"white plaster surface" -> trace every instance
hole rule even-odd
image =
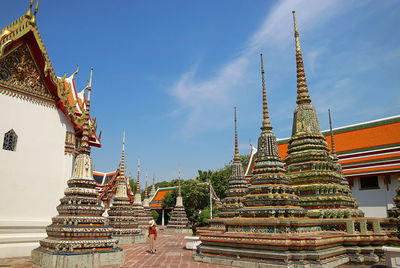
[[[197,246],[201,244],[200,237],[186,236],[184,238],[186,243],[185,246],[186,249],[195,250],[197,249]]]
[[[0,248],[0,257],[11,257],[6,245],[15,252],[20,252],[13,255],[24,256],[30,255],[30,252],[16,250],[17,245],[12,243],[24,237],[25,241],[20,245],[30,247],[45,235],[45,226],[51,223],[51,218],[58,214],[56,208],[59,204],[59,199],[63,197],[63,193],[67,186],[66,182],[71,177],[73,162],[73,156],[64,154],[66,131],[73,131],[73,126],[59,109],[51,108],[7,95],[0,94],[0,176],[2,184],[2,193],[0,197],[0,241],[4,242]],[[4,134],[10,130],[14,130],[18,136],[16,151],[8,151],[2,149]]]
[[[384,250],[386,257],[386,263],[387,267],[400,267],[400,248],[394,247],[383,246],[382,249]]]
[[[396,194],[395,189],[400,186],[398,179],[400,178],[400,173],[395,173],[390,175],[390,179],[389,190],[387,190],[384,180],[386,174],[378,175],[379,189],[375,189],[363,190],[360,189],[360,177],[354,178],[354,184],[352,188],[352,194],[356,199],[359,205],[359,208],[365,212],[365,216],[370,217],[387,217],[387,210],[394,206],[393,198]]]

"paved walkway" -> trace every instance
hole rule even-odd
[[[213,268],[232,267],[230,266],[226,266],[194,262],[192,258],[193,251],[184,249],[185,244],[184,237],[186,235],[165,233],[159,230],[157,240],[157,254],[152,254],[147,252],[148,248],[148,244],[141,244],[125,246],[120,246],[126,250],[126,263],[121,267],[156,267],[177,268],[208,267]]]
[[[154,267],[177,268],[201,268],[205,267],[214,268],[230,267],[231,266],[226,266],[202,263],[194,262],[192,258],[193,251],[184,249],[185,243],[183,234],[173,234],[165,233],[162,231],[158,231],[158,236],[156,241],[157,247],[157,254],[151,254],[147,252],[148,248],[148,244],[122,245],[121,247],[126,250],[126,259],[125,263],[122,267],[126,268],[133,267],[137,268],[142,267]],[[16,258],[0,259],[0,267],[27,268],[41,268],[38,265],[34,265],[29,257],[24,257],[22,258]],[[104,267],[108,268],[112,267]]]

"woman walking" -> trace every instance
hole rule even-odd
[[[157,237],[157,233],[155,225],[155,221],[153,220],[152,219],[149,223],[148,235],[149,239],[150,252],[153,254],[155,254],[156,250],[156,243],[155,241]]]

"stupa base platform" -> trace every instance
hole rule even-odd
[[[146,239],[145,235],[141,233],[142,234],[126,235],[113,235],[113,238],[117,239],[119,245],[139,244],[146,243]]]
[[[56,254],[52,252],[38,248],[33,250],[31,255],[33,263],[41,266],[44,268],[68,268],[72,267],[77,268],[92,268],[104,266],[121,265],[125,264],[125,252],[121,249],[114,250],[106,252],[92,252],[84,254],[75,253],[67,254]]]
[[[142,233],[140,234],[135,235],[135,239],[134,244],[141,244],[146,243],[146,234]]]
[[[382,246],[389,241],[387,235],[383,233],[378,234],[370,232],[363,234],[359,233],[349,234],[345,232],[331,231],[322,231],[318,232],[296,233],[256,233],[234,232],[200,232],[202,244],[197,249],[194,260],[210,263],[229,265],[241,267],[334,267],[349,262],[360,264],[371,264],[376,263],[384,258]]]
[[[251,268],[260,268],[267,267],[271,268],[294,267],[298,268],[303,267],[322,267],[326,268],[335,267],[349,262],[350,260],[348,256],[343,253],[346,251],[343,247],[332,249],[321,250],[316,252],[304,251],[289,251],[275,252],[266,250],[252,249],[242,249],[213,246],[201,246],[201,251],[205,252],[209,251],[214,252],[219,251],[220,255],[196,253],[193,255],[195,261],[221,265]],[[337,255],[321,260],[320,256],[328,256]]]
[[[187,234],[191,234],[192,236],[193,232],[191,228],[173,228],[166,226],[168,227],[164,229],[165,234],[166,233],[176,233]]]

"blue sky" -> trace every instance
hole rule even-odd
[[[120,162],[122,131],[126,129],[126,159],[128,172],[136,176],[137,156],[141,158],[142,179],[145,172],[156,175],[156,181],[169,180],[177,176],[179,166],[184,178],[195,178],[198,169],[218,169],[233,158],[233,107],[237,106],[239,144],[240,154],[249,154],[249,140],[255,144],[260,132],[262,102],[259,52],[264,54],[268,103],[275,134],[280,138],[290,137],[293,112],[296,106],[296,84],[295,51],[291,10],[295,9],[310,94],[318,113],[322,130],[328,128],[327,108],[331,109],[335,127],[396,115],[400,113],[400,2],[395,0],[371,1],[353,1],[345,0],[329,1],[307,0],[259,1],[222,0],[216,1],[107,1],[103,0],[67,1],[40,0],[40,8],[37,16],[38,26],[56,73],[60,76],[65,72],[69,76],[79,63],[80,71],[76,78],[78,88],[82,89],[88,80],[90,67],[94,67],[91,113],[97,117],[102,134],[102,149],[92,149],[95,170],[112,172]],[[0,28],[4,27],[26,12],[29,0],[3,1],[0,11]]]

